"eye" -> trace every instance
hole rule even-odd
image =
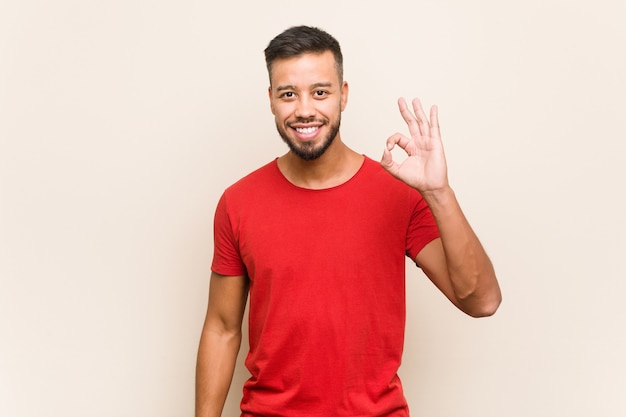
[[[317,90],[314,92],[314,96],[317,98],[325,97],[327,95],[327,91],[323,90]]]
[[[290,99],[295,97],[295,93],[291,91],[287,91],[283,93],[278,97],[286,99]]]

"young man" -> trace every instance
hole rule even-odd
[[[405,307],[405,256],[410,256],[454,305],[473,317],[493,315],[502,299],[491,263],[464,216],[447,181],[447,167],[440,138],[436,106],[427,118],[418,99],[412,102],[413,112],[402,98],[398,107],[409,128],[410,138],[398,133],[388,138],[380,164],[346,147],[340,136],[340,119],[348,98],[348,85],[343,79],[341,50],[335,38],[317,28],[291,27],[271,41],[265,52],[270,81],[269,98],[278,131],[290,151],[237,182],[224,192],[215,213],[215,244],[208,308],[198,353],[196,391],[196,417],[220,417],[232,377],[241,338],[241,325],[247,298],[250,293],[249,330],[250,349],[245,362],[251,376],[243,387],[242,416],[373,417],[410,415],[397,373],[404,343]],[[409,155],[402,164],[394,162],[390,152],[397,145]]]

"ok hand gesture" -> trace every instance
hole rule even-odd
[[[427,119],[419,99],[415,98],[412,102],[413,113],[409,108],[404,98],[400,98],[398,102],[399,110],[409,129],[410,137],[397,133],[389,137],[386,142],[386,147],[380,164],[395,177],[423,193],[442,189],[448,187],[447,167],[440,135],[437,106],[433,106],[430,111],[430,120]],[[399,164],[393,160],[391,150],[397,145],[407,153],[408,158]]]

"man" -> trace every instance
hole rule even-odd
[[[343,79],[341,50],[335,38],[317,28],[293,26],[272,40],[265,52],[270,81],[269,98],[278,131],[290,151],[227,188],[220,200],[215,215],[215,245],[207,313],[200,343],[197,366],[196,417],[220,416],[232,378],[241,339],[242,318],[249,292],[249,351],[245,363],[252,376],[246,381],[241,406],[242,416],[395,417],[410,415],[397,373],[402,354],[405,319],[405,256],[410,256],[451,302],[469,315],[477,317],[494,314],[502,299],[492,265],[462,212],[447,179],[447,168],[439,132],[436,106],[427,118],[418,99],[412,102],[413,113],[402,98],[398,107],[408,126],[410,137],[397,133],[388,138],[380,164],[346,147],[340,136],[340,119],[348,98],[348,85]],[[408,157],[401,165],[392,160],[391,151],[396,145],[407,151]]]

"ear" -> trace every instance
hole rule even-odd
[[[349,89],[348,82],[344,81],[341,88],[341,111],[343,112],[347,106]]]
[[[273,115],[275,115],[275,110],[274,106],[272,89],[271,84],[268,88],[268,95],[270,102],[270,108]]]

